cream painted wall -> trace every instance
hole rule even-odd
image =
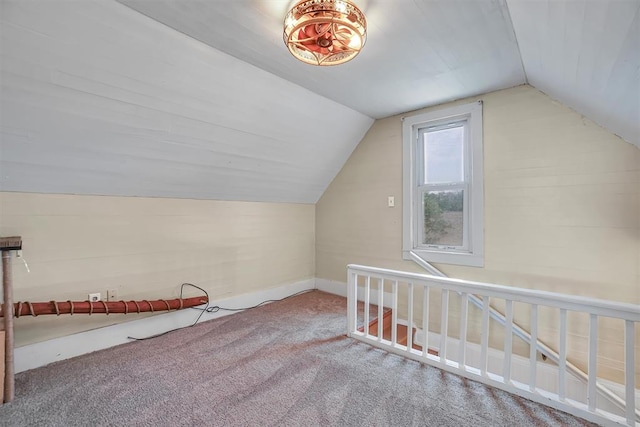
[[[484,103],[485,232],[485,268],[436,265],[446,274],[453,277],[640,304],[640,150],[533,88],[526,85],[448,104],[446,106],[482,99]],[[346,282],[346,265],[351,263],[422,272],[414,263],[402,260],[402,137],[401,116],[377,120],[316,205],[316,277]],[[620,337],[601,338],[600,361],[605,375],[618,379],[620,347]],[[570,321],[569,343],[575,359],[580,363],[585,349],[585,320]],[[544,338],[552,339],[556,326],[542,325]],[[526,327],[528,312],[517,311],[516,319]],[[387,196],[395,196],[396,208],[387,207]],[[432,325],[439,328],[439,316],[435,315]],[[440,106],[418,111],[423,112],[445,107]],[[457,325],[450,324],[451,331],[457,330]]]
[[[14,294],[15,301],[86,300],[88,292],[101,292],[104,298],[107,289],[117,288],[120,300],[178,297],[181,282],[190,282],[207,290],[213,300],[261,290],[314,277],[315,216],[313,204],[298,204],[191,200],[176,199],[30,194],[0,192],[0,236],[21,235],[23,239],[23,253],[32,273],[27,273],[21,262],[13,258]],[[139,315],[96,316],[45,316],[34,318],[23,317],[15,321],[16,346],[23,345],[132,319]],[[190,290],[189,297],[200,294]]]

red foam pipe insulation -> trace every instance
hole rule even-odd
[[[70,301],[58,302],[54,301],[46,302],[18,302],[14,304],[14,315],[17,319],[21,316],[27,316],[72,314],[132,314],[146,312],[164,311],[177,310],[196,306],[208,303],[207,296],[201,296],[181,299],[179,298],[166,300],[162,299],[158,300],[118,301],[99,301],[95,302],[85,301]],[[4,313],[0,307],[0,317],[4,317]]]

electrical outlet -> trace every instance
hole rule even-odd
[[[394,207],[395,205],[395,197],[393,196],[388,196],[388,207]]]
[[[97,302],[101,300],[101,294],[99,293],[92,293],[88,294],[88,300],[91,302]]]
[[[117,301],[118,296],[118,292],[116,288],[107,290],[107,301]]]

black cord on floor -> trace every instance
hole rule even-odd
[[[173,329],[157,334],[143,338],[137,338],[129,336],[127,338],[132,340],[141,341],[158,337],[165,335],[171,332],[195,326],[199,321],[205,312],[210,313],[215,313],[219,311],[242,311],[254,309],[262,306],[268,303],[282,301],[295,296],[316,290],[315,289],[303,290],[280,299],[272,299],[263,301],[256,305],[250,307],[234,308],[228,308],[217,306],[210,306],[210,300],[207,291],[202,288],[190,283],[182,283],[180,291],[180,298],[183,299],[184,286],[190,286],[203,292],[207,298],[207,302],[205,308],[191,307],[193,309],[201,311],[195,321],[190,325]]]
[[[190,286],[195,288],[203,292],[207,298],[206,306],[194,322],[190,325],[173,329],[157,334],[143,338],[137,338],[129,336],[127,338],[132,340],[141,341],[162,336],[167,334],[171,332],[186,328],[195,326],[198,322],[204,313],[209,307],[209,296],[206,290],[190,283],[182,283],[180,290],[180,299],[183,299],[184,289],[185,286]]]
[[[288,296],[280,299],[276,299],[266,300],[254,306],[249,307],[237,308],[228,308],[217,306],[213,306],[202,309],[197,307],[190,307],[193,309],[205,311],[209,313],[215,313],[219,311],[243,311],[257,308],[268,303],[282,301],[295,296],[315,290],[316,289],[310,289],[308,290],[303,290]]]

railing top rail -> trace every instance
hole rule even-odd
[[[640,305],[612,301],[545,291],[528,289],[457,279],[366,266],[350,264],[348,270],[356,273],[360,272],[385,279],[410,281],[417,284],[421,283],[440,288],[445,288],[457,291],[493,297],[497,297],[519,302],[567,309],[573,311],[587,312],[598,315],[640,322]]]

